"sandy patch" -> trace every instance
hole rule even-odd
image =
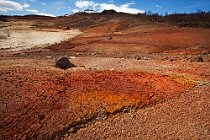
[[[42,48],[47,46],[51,44],[58,43],[69,39],[79,35],[83,33],[78,30],[70,30],[66,31],[60,30],[41,30],[26,28],[17,28],[19,27],[14,28],[13,26],[11,27],[7,26],[9,27],[1,28],[0,31],[0,49],[2,49],[12,51],[16,51],[28,49],[37,48]]]

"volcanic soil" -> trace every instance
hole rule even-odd
[[[9,32],[13,35],[13,31],[27,36],[29,31],[31,36],[38,32],[43,32],[41,38],[47,38],[55,35],[45,32],[55,32],[65,36],[56,42],[51,42],[47,45],[33,44],[33,37],[27,40],[27,46],[18,45],[14,47],[6,47],[1,44],[9,42],[13,45],[9,40],[20,43],[23,36],[19,36],[14,37],[7,34],[0,38],[1,45],[0,56],[0,139],[210,139],[210,67],[209,60],[210,42],[209,38],[210,34],[210,29],[194,28],[181,28],[163,23],[157,23],[146,21],[142,21],[137,18],[130,16],[117,16],[111,19],[104,15],[99,15],[91,17],[90,15],[74,15],[74,16],[51,19],[16,19],[12,18],[7,22],[2,24],[0,31],[7,31],[9,26]],[[61,56],[66,56],[76,67],[64,70],[55,67],[55,63]],[[20,28],[23,22],[28,28]],[[39,40],[37,36],[34,39]],[[70,27],[75,28],[70,30]]]

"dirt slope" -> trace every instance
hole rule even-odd
[[[17,25],[23,22],[31,26],[27,30],[32,31],[37,30],[42,31],[68,30],[72,28],[80,28],[83,34],[74,38],[42,48],[37,48],[22,50],[0,50],[0,139],[109,139],[209,139],[210,121],[209,117],[210,67],[209,47],[210,43],[209,39],[210,33],[210,29],[180,28],[168,25],[164,23],[155,23],[143,20],[133,15],[115,14],[110,19],[110,15],[102,14],[91,15],[82,13],[67,17],[51,18],[50,19],[42,17],[37,18],[25,17],[18,21],[19,16],[5,23],[10,24],[15,20]],[[55,61],[62,56],[67,56],[76,67],[65,71],[55,67]],[[33,44],[35,37],[29,42],[29,46]],[[18,40],[21,42],[30,38],[28,37],[24,40]],[[5,37],[0,40],[5,42]],[[20,33],[20,30],[13,30]],[[20,24],[19,27],[24,28]]]
[[[2,137],[7,139],[13,137],[18,139],[23,138],[54,138],[57,136],[70,133],[71,131],[75,132],[78,128],[83,127],[87,124],[107,117],[116,113],[127,112],[149,106],[167,100],[180,94],[192,88],[197,85],[202,85],[209,82],[208,79],[200,81],[204,74],[200,74],[200,78],[188,73],[184,72],[186,76],[180,77],[179,75],[175,76],[177,69],[173,63],[171,67],[168,67],[164,64],[159,64],[159,72],[153,66],[149,66],[142,67],[143,61],[131,60],[129,62],[118,59],[111,59],[99,58],[97,59],[93,58],[88,60],[85,58],[86,61],[93,62],[85,65],[86,68],[81,67],[71,70],[64,71],[54,68],[53,61],[29,60],[19,59],[21,60],[7,61],[1,61],[1,69],[0,73],[1,81],[1,113],[1,126]],[[97,65],[100,71],[90,71],[84,69],[94,68],[92,64],[102,61],[112,61],[112,63],[116,63],[115,67],[116,71],[102,71],[108,68],[104,65]],[[198,66],[205,72],[206,76],[209,76],[208,68],[208,64]],[[78,58],[72,61],[78,66],[82,65],[82,58]],[[120,66],[130,64],[129,71]],[[171,71],[171,74],[157,74],[166,71],[164,70]],[[149,73],[143,71],[156,71],[156,74]],[[195,74],[198,76],[198,72]]]
[[[72,134],[65,139],[85,139],[89,140],[96,139],[128,139],[135,140],[142,139],[146,140],[155,139],[190,139],[194,140],[201,139],[206,139],[206,140],[210,138],[210,122],[209,124],[210,116],[210,104],[209,100],[210,96],[209,92],[209,85],[202,87],[197,87],[194,91],[186,92],[179,97],[163,103],[159,104],[155,106],[142,109],[134,113],[121,114],[103,121],[98,122],[80,130],[76,134]]]

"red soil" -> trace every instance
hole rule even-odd
[[[167,113],[161,112],[174,97],[179,99],[179,95],[183,96],[196,88],[202,93],[209,92],[209,59],[210,29],[179,28],[163,24],[145,22],[130,19],[119,19],[107,17],[89,17],[77,15],[72,17],[70,21],[63,17],[59,19],[51,19],[57,21],[61,21],[62,28],[66,28],[71,25],[77,27],[81,27],[85,34],[71,40],[42,49],[29,50],[18,52],[5,52],[1,49],[0,66],[0,139],[39,139],[62,138],[64,134],[75,133],[76,136],[83,138],[93,132],[87,130],[87,135],[83,135],[84,131],[81,133],[76,133],[81,127],[88,127],[85,125],[99,120],[108,118],[108,125],[115,121],[116,130],[119,131],[124,128],[128,131],[133,131],[130,123],[130,119],[134,119],[135,123],[150,126],[150,121],[155,123],[156,117],[163,122],[158,125],[162,130],[160,134],[166,133],[169,134],[167,125],[163,124],[167,121]],[[125,115],[123,112],[133,112],[144,107],[155,107],[159,101],[167,104],[158,104],[161,107],[152,111],[157,115],[152,116],[144,123],[144,119],[139,120],[135,118],[124,118],[127,124],[120,123],[120,127],[115,120],[109,119],[117,113]],[[79,68],[71,70],[64,71],[54,68],[54,60],[63,55],[78,57],[72,60]],[[177,108],[186,107],[186,110],[190,110],[195,116],[199,116],[196,107],[190,108],[183,105],[187,98],[184,99],[180,98],[182,104],[176,108],[170,106],[166,109],[172,116],[168,124],[172,123],[174,117],[179,116],[180,112]],[[175,130],[179,129],[181,125],[187,125],[189,120],[185,119],[181,119],[181,121],[177,120],[177,124],[170,127]],[[192,64],[189,60],[196,56],[202,56],[205,62],[201,64],[196,62]],[[105,130],[106,133],[98,129],[98,133],[90,138],[96,138],[103,133],[104,139],[113,130]],[[202,102],[201,97],[197,96],[188,104],[192,105],[196,98],[206,106],[206,102]],[[141,130],[145,127],[133,124],[136,131]],[[204,111],[204,120],[209,120],[206,111]],[[153,127],[149,127],[144,130],[152,131]],[[55,28],[52,21],[49,27]],[[175,101],[171,105],[179,104],[179,102]],[[204,125],[208,124],[208,121],[202,123]],[[40,26],[45,28],[46,23]],[[105,121],[102,126],[107,126]],[[203,88],[205,84],[208,88]],[[185,111],[180,113],[185,115]],[[184,132],[188,132],[186,127]],[[98,69],[96,70],[87,70],[89,69]],[[177,113],[173,114],[172,110]],[[126,128],[126,124],[130,126]],[[150,109],[146,112],[149,113]]]
[[[60,44],[52,45],[49,50],[56,53],[65,51],[73,55],[80,53],[84,56],[90,55],[94,53],[98,53],[98,56],[131,58],[134,57],[146,57],[149,59],[162,60],[166,60],[175,59],[178,61],[188,61],[192,58],[196,56],[202,55],[210,51],[209,47],[210,41],[209,39],[210,31],[209,29],[198,29],[180,28],[162,25],[149,25],[151,24],[139,26],[116,32],[114,28],[116,23],[109,24],[106,26],[99,26],[92,28],[84,30],[85,34],[68,42],[65,42]],[[205,54],[204,56],[205,61],[209,61]],[[109,30],[104,31],[107,27]],[[109,29],[109,26],[114,27]]]
[[[7,139],[12,138],[18,139],[23,138],[50,138],[60,133],[65,133],[65,129],[84,121],[102,116],[102,118],[108,114],[111,114],[132,109],[141,108],[177,95],[193,86],[193,83],[185,83],[174,77],[146,73],[103,71],[81,71],[64,73],[61,71],[49,71],[38,69],[34,69],[25,67],[24,69],[20,68],[14,68],[9,70],[4,69],[0,71],[1,82],[0,86],[1,100],[1,112],[2,112],[0,120],[2,137]]]

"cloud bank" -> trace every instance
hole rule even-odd
[[[67,13],[70,8],[75,7],[71,11],[75,13],[76,12],[88,10],[92,10],[97,12],[101,12],[104,10],[110,10],[112,9],[118,12],[131,13],[131,14],[144,13],[145,11],[137,9],[132,7],[135,3],[133,2],[122,4],[120,5],[115,3],[114,0],[106,0],[108,1],[103,3],[97,2],[96,2],[93,0],[76,0],[73,2],[71,2],[71,6],[67,7],[67,3],[70,3],[66,1],[57,1],[49,3],[50,5],[50,9],[48,8],[49,11],[57,12],[66,10]],[[20,12],[24,14],[32,14],[50,16],[54,16],[53,14],[45,13],[45,11],[39,11],[39,9],[35,9],[31,8],[29,4],[25,2],[33,3],[35,5],[46,6],[46,3],[36,0],[22,0],[23,3],[19,2],[17,2],[14,0],[0,0],[0,14],[4,13],[13,13]]]
[[[106,9],[106,10],[110,10],[112,9],[118,12],[130,13],[131,14],[143,13],[145,12],[144,10],[140,10],[135,8],[131,8],[130,6],[135,4],[134,2],[122,4],[123,5],[117,5],[113,3],[98,3],[91,1],[83,0],[79,0],[75,2],[75,6],[78,8],[71,11],[75,12],[82,11],[83,11],[87,9],[92,10],[99,12],[100,12]]]
[[[30,5],[26,3],[22,4],[19,3],[14,1],[6,0],[0,0],[0,14],[3,13],[5,13],[11,11],[20,11],[27,12],[38,15],[51,16],[55,17],[54,16],[54,15],[38,11],[39,10],[27,9],[31,6]],[[36,0],[30,0],[28,1],[35,2],[36,2]]]
[[[31,6],[26,3],[22,5],[16,2],[7,0],[0,0],[0,11],[5,12],[15,10],[21,11],[25,9],[30,7]]]
[[[26,11],[36,15],[40,15],[47,16],[56,17],[52,14],[41,12],[37,10],[31,9],[27,9]]]

